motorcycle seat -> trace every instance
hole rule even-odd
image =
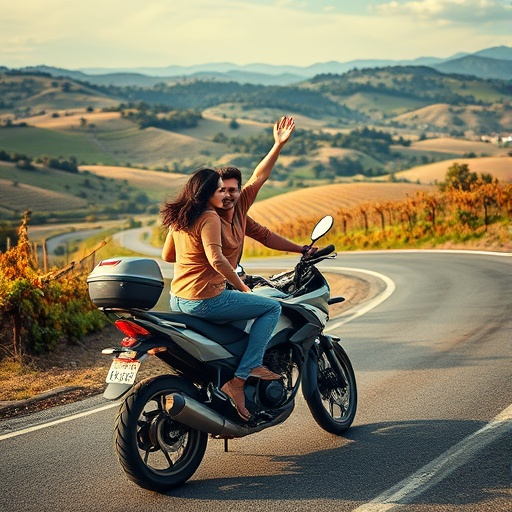
[[[151,311],[149,314],[156,317],[161,320],[183,324],[188,328],[222,345],[230,344],[241,340],[248,335],[244,330],[227,323],[220,324],[202,319],[202,318],[185,313],[177,312],[159,312]]]

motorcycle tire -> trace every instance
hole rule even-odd
[[[343,434],[351,425],[355,417],[357,406],[357,391],[355,375],[350,361],[346,353],[338,343],[334,343],[332,350],[326,349],[320,345],[315,349],[311,350],[306,364],[307,368],[302,384],[303,393],[311,413],[317,424],[327,432],[337,435]]]
[[[208,434],[186,426],[171,419],[165,409],[165,396],[178,391],[197,399],[197,389],[191,384],[175,376],[164,375],[143,380],[136,385],[127,396],[121,406],[115,421],[115,449],[120,463],[128,478],[141,487],[153,491],[162,492],[180,486],[192,476],[200,465],[206,450]]]

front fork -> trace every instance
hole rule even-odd
[[[321,333],[315,340],[308,353],[305,364],[306,368],[302,380],[302,389],[304,397],[309,400],[318,388],[320,376],[319,371],[319,360],[324,352],[331,366],[340,378],[340,384],[346,385],[345,379],[341,380],[343,375],[335,353],[335,345],[339,340],[339,338]]]
[[[317,349],[317,354],[318,358],[320,354],[319,352],[320,348],[321,347],[327,358],[332,368],[336,371],[341,387],[346,387],[348,384],[345,378],[345,374],[336,354],[336,346],[341,340],[338,336],[326,335],[322,333],[318,338],[317,343],[314,344]]]

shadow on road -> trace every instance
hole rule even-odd
[[[184,504],[190,499],[238,501],[290,500],[294,502],[314,500],[350,503],[355,507],[368,502],[384,491],[390,488],[439,456],[462,439],[483,427],[483,423],[472,421],[412,421],[408,422],[386,422],[352,427],[345,438],[338,438],[317,430],[309,433],[308,448],[315,451],[306,455],[279,455],[277,446],[275,454],[244,453],[232,442],[231,451],[225,455],[222,468],[218,467],[219,455],[215,457],[217,464],[215,473],[224,472],[226,477],[208,479],[208,461],[198,477],[167,496],[182,498]],[[446,504],[460,505],[484,503],[489,499],[507,503],[511,496],[510,462],[512,458],[512,448],[505,438],[500,438],[490,446],[493,457],[477,458],[463,466],[413,502],[417,504],[441,505]],[[289,446],[304,441],[298,433],[289,436]],[[325,450],[326,440],[336,447]]]

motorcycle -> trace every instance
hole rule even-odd
[[[331,297],[328,283],[316,265],[322,261],[336,256],[334,245],[317,250],[310,258],[302,256],[294,269],[265,278],[260,276],[246,276],[245,281],[252,291],[278,300],[282,307],[282,314],[266,349],[263,365],[282,376],[280,380],[267,381],[248,378],[245,387],[245,400],[252,417],[247,421],[241,418],[227,396],[219,388],[232,377],[246,346],[251,321],[220,324],[179,312],[153,310],[163,289],[163,277],[156,261],[148,258],[113,258],[99,262],[87,278],[91,300],[110,318],[125,336],[119,347],[102,350],[114,358],[106,379],[105,399],[116,400],[124,397],[115,421],[115,447],[118,459],[128,478],[143,488],[164,492],[183,484],[195,473],[205,454],[208,437],[227,440],[247,436],[282,423],[291,415],[300,386],[311,414],[322,429],[339,436],[350,427],[356,414],[357,400],[356,380],[351,363],[338,338],[323,332],[329,317],[329,305],[343,301],[343,297]],[[169,373],[135,382],[140,365],[150,356],[155,356],[169,366]],[[334,219],[327,215],[312,230],[310,247],[330,230]]]

